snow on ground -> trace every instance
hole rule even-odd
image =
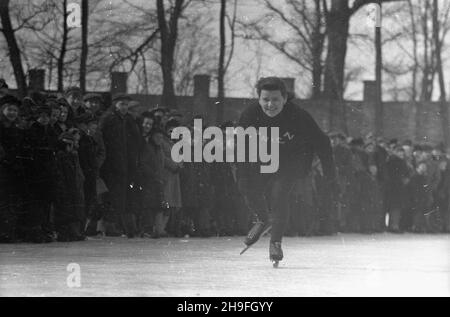
[[[0,244],[0,296],[215,296],[426,296],[450,296],[450,235],[379,234],[373,235],[340,234],[332,237],[285,238],[283,244],[285,256],[278,269],[273,269],[268,257],[268,237],[263,238],[243,255],[238,255],[243,247],[242,237],[204,238],[175,239],[171,238],[155,240],[149,239],[106,238],[72,243],[30,244]],[[80,287],[72,287],[77,280],[71,263],[79,264],[80,271]]]

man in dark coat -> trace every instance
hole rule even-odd
[[[26,166],[27,182],[29,186],[29,196],[26,200],[30,203],[26,205],[25,220],[26,225],[30,227],[31,237],[33,241],[35,236],[40,236],[40,230],[47,232],[51,230],[50,225],[50,216],[51,204],[55,195],[55,172],[54,168],[55,160],[55,147],[57,140],[57,136],[50,124],[50,108],[44,105],[38,108],[37,113],[37,120],[32,124],[25,137],[25,146],[31,150],[33,159]],[[40,238],[35,239],[40,241]]]
[[[86,113],[78,118],[76,121],[81,134],[78,151],[80,165],[84,175],[85,179],[83,186],[84,188],[85,214],[89,222],[92,220],[97,203],[97,179],[99,176],[99,169],[104,160],[104,147],[102,138],[95,137],[99,135],[96,131],[97,120],[91,113]]]
[[[350,191],[353,172],[352,161],[352,153],[346,141],[346,137],[341,133],[334,133],[330,135],[333,148],[333,152],[336,166],[337,176],[337,180],[339,185],[338,210],[339,229],[345,230],[348,229],[346,221],[350,212],[350,201],[351,195]]]
[[[65,132],[59,138],[56,148],[57,152],[56,156],[55,195],[55,224],[58,235],[58,241],[64,242],[73,241],[81,241],[85,239],[82,233],[85,217],[84,208],[83,185],[84,179],[78,159],[78,155],[74,149],[74,145],[75,141],[74,137],[71,133]]]
[[[287,90],[282,80],[275,77],[261,78],[257,84],[258,102],[245,109],[241,115],[238,126],[245,128],[252,127],[257,129],[261,127],[267,127],[269,135],[257,137],[260,145],[270,140],[270,144],[275,143],[279,144],[279,161],[279,169],[273,173],[260,173],[261,162],[251,163],[240,163],[238,172],[239,176],[239,186],[248,203],[250,209],[258,215],[259,220],[250,231],[244,243],[249,246],[256,242],[264,231],[272,224],[271,239],[269,249],[269,257],[276,263],[284,258],[280,243],[289,217],[289,197],[297,179],[307,177],[310,173],[314,154],[317,154],[321,162],[326,182],[335,183],[335,168],[330,141],[328,137],[319,127],[310,114],[299,108],[288,99]],[[271,132],[273,128],[278,129],[279,136],[276,140]],[[273,213],[271,222],[269,219],[269,211]],[[250,147],[247,143],[246,156]],[[269,199],[265,201],[267,192]]]
[[[15,242],[15,235],[17,216],[19,211],[20,193],[21,188],[23,187],[21,183],[24,179],[23,171],[20,154],[23,137],[23,131],[19,129],[17,125],[20,102],[18,99],[10,95],[0,98],[0,242]]]
[[[113,97],[113,106],[112,111],[105,113],[101,119],[99,125],[100,132],[102,133],[106,152],[106,157],[101,170],[101,175],[107,186],[110,192],[113,214],[112,219],[106,219],[107,222],[114,222],[115,215],[119,215],[122,221],[122,225],[128,237],[134,237],[136,231],[133,214],[130,205],[130,190],[134,187],[138,159],[139,145],[141,139],[138,127],[135,120],[128,112],[128,104],[131,99],[129,96],[121,94]]]
[[[385,175],[385,198],[386,210],[389,215],[389,230],[396,233],[400,232],[400,221],[407,201],[407,185],[409,181],[410,171],[405,160],[405,154],[402,147],[399,146],[394,149],[394,153],[389,158],[386,164]]]

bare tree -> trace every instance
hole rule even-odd
[[[81,5],[81,39],[82,45],[81,43],[80,66],[80,90],[84,93],[86,89],[86,66],[88,54],[88,29],[89,11],[89,7],[88,0],[82,0]]]
[[[26,96],[27,92],[27,86],[25,73],[23,68],[21,56],[21,52],[19,48],[15,34],[18,28],[14,29],[11,21],[9,4],[9,0],[0,1],[0,16],[2,24],[2,28],[0,30],[3,34],[7,42],[9,51],[9,56],[14,73],[18,89],[18,93],[20,97]]]
[[[238,35],[251,40],[261,40],[268,44],[298,66],[299,71],[309,73],[312,80],[311,90],[310,94],[312,99],[321,97],[323,70],[323,54],[325,34],[324,13],[320,0],[315,0],[311,6],[311,1],[303,0],[286,0],[284,9],[278,5],[279,2],[265,0],[265,6],[268,12],[260,18],[252,21],[239,21],[244,35]],[[269,27],[270,23],[274,18],[279,21],[292,32],[289,36],[281,37]]]
[[[221,0],[220,17],[220,44],[219,55],[218,78],[218,99],[216,104],[217,106],[217,116],[216,120],[219,124],[223,121],[225,94],[225,75],[228,67],[231,61],[234,49],[235,28],[236,20],[237,4],[237,0],[234,0],[234,5],[233,16],[231,20],[227,14],[226,4],[226,0]],[[229,61],[225,62],[226,47],[226,26],[225,22],[227,16],[228,17],[229,25],[231,32],[231,48],[229,54],[228,60]]]
[[[160,33],[161,47],[161,66],[163,77],[163,87],[162,104],[166,107],[176,108],[177,107],[174,89],[172,70],[173,72],[175,45],[176,47],[178,32],[178,22],[182,12],[185,8],[184,0],[175,0],[175,5],[169,9],[169,21],[166,20],[166,12],[163,0],[157,0],[157,8],[158,24]]]
[[[68,12],[67,11],[67,0],[63,0],[62,9],[62,28],[63,32],[62,35],[62,39],[59,54],[57,61],[57,74],[58,72],[57,81],[57,87],[58,91],[62,92],[64,89],[64,82],[63,84],[64,76],[63,72],[64,68],[64,61],[67,49],[67,44],[69,29],[67,23]]]
[[[433,0],[432,20],[433,38],[435,48],[436,64],[438,75],[440,92],[440,96],[439,100],[440,104],[440,115],[442,127],[444,145],[446,148],[449,144],[449,117],[448,104],[446,100],[446,93],[444,75],[441,53],[440,25],[438,17],[438,0]]]

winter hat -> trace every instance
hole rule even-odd
[[[84,101],[95,100],[99,100],[101,102],[103,101],[103,97],[99,94],[93,93],[89,93],[85,95],[83,99]]]
[[[19,99],[12,95],[6,95],[0,98],[0,107],[2,107],[7,104],[11,105],[15,105],[18,107],[20,107],[21,103]]]

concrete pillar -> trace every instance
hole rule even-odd
[[[379,120],[383,120],[381,118],[377,118],[377,92],[376,81],[370,80],[362,82],[364,83],[363,98],[363,105],[362,110],[364,113],[364,117],[367,118],[367,122],[368,130],[375,133],[376,129],[377,121],[379,125]]]
[[[43,69],[31,69],[28,71],[29,87],[30,91],[44,91],[45,89],[45,70]]]
[[[192,113],[193,111],[193,116],[197,115],[201,115],[204,119],[204,120],[208,122],[212,122],[214,109],[212,109],[212,105],[210,105],[209,93],[210,87],[210,75],[194,75],[194,87],[193,106]]]
[[[117,93],[127,93],[127,73],[125,72],[112,72],[111,75],[111,86],[110,91],[111,89],[111,94],[113,95]]]
[[[376,85],[376,81],[371,80],[367,80],[363,82],[364,84],[364,92],[363,101],[367,103],[376,102],[376,91],[377,93]]]

